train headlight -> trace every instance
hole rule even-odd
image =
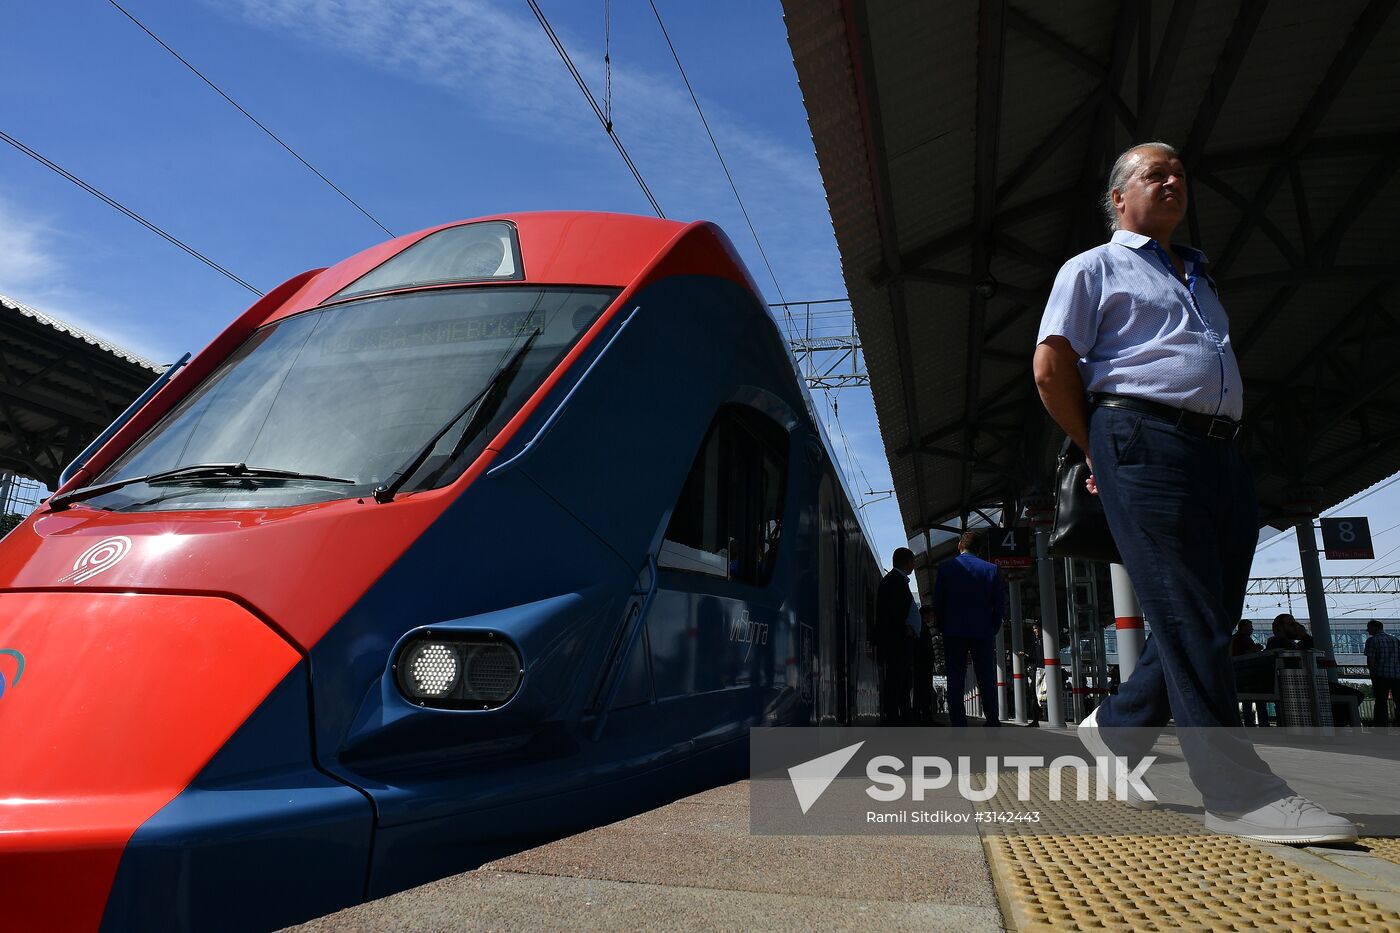
[[[504,704],[514,696],[523,678],[523,669],[519,653],[509,642],[492,632],[455,633],[431,632],[409,639],[400,650],[395,666],[398,687],[409,700],[419,705],[460,709],[491,709]]]
[[[416,644],[405,654],[401,663],[406,669],[407,677],[403,678],[408,689],[409,695],[417,699],[438,698],[447,695],[456,685],[461,673],[461,664],[456,649],[444,644],[424,641]]]

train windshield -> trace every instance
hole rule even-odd
[[[93,483],[97,485],[149,477],[88,499],[90,506],[121,511],[266,508],[366,496],[407,467],[441,429],[452,426],[400,486],[403,492],[446,485],[460,474],[617,295],[618,289],[502,286],[425,291],[362,299],[300,313],[262,327]],[[196,469],[211,464],[237,465],[231,470]],[[165,478],[152,475],[192,468]]]

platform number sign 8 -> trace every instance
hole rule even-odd
[[[1369,560],[1374,559],[1374,554],[1368,520],[1364,517],[1322,518],[1320,522],[1326,558],[1330,560],[1362,559]]]

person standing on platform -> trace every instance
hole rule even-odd
[[[935,650],[933,641],[936,618],[931,607],[925,606],[920,609],[922,627],[915,644],[913,664],[912,715],[913,723],[926,727],[934,724],[934,689],[932,679],[934,670]]]
[[[911,721],[911,703],[912,669],[915,644],[922,625],[910,586],[915,560],[913,552],[907,548],[897,548],[892,555],[893,568],[882,580],[877,591],[876,610],[876,652],[881,674],[881,702],[882,722],[886,725],[904,725]]]
[[[962,534],[958,545],[959,555],[938,565],[932,606],[942,629],[947,670],[950,725],[964,727],[967,723],[964,699],[966,660],[970,652],[981,699],[986,726],[1000,726],[995,673],[995,639],[1005,614],[1003,586],[997,566],[980,558],[985,538],[979,532],[971,531]]]
[[[1079,736],[1093,755],[1142,759],[1161,728],[1174,718],[1192,778],[1203,796],[1208,829],[1250,838],[1299,844],[1355,841],[1356,826],[1295,793],[1258,756],[1242,728],[1229,648],[1232,629],[1240,616],[1258,531],[1257,501],[1249,468],[1237,441],[1243,409],[1243,383],[1231,341],[1228,319],[1201,252],[1170,240],[1187,212],[1187,171],[1174,147],[1154,141],[1129,148],[1114,162],[1102,204],[1112,232],[1111,241],[1068,260],[1056,277],[1039,329],[1033,364],[1035,381],[1047,413],[1085,453],[1091,472],[1086,489],[1100,497],[1109,525],[1152,631],[1132,676],[1079,725]],[[1145,809],[1154,801],[1136,795],[1129,803]]]
[[[1389,703],[1393,698],[1400,705],[1400,640],[1384,631],[1383,625],[1378,619],[1371,619],[1367,626],[1368,637],[1363,648],[1372,681],[1375,709],[1373,723],[1378,729],[1390,726]]]

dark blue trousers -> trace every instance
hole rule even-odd
[[[958,727],[967,725],[964,695],[965,690],[966,658],[970,650],[986,725],[999,725],[999,713],[995,674],[995,636],[975,637],[944,634],[944,645],[948,684],[947,689],[950,725]]]
[[[1104,736],[1115,752],[1133,759],[1146,754],[1160,729],[1174,719],[1190,772],[1208,810],[1228,812],[1250,810],[1291,792],[1258,756],[1242,729],[1230,650],[1232,631],[1240,616],[1258,531],[1256,498],[1249,470],[1238,444],[1188,432],[1157,416],[1101,406],[1090,414],[1090,445],[1094,471],[1105,513],[1151,632],[1132,676],[1099,707],[1098,725],[1115,731]]]

